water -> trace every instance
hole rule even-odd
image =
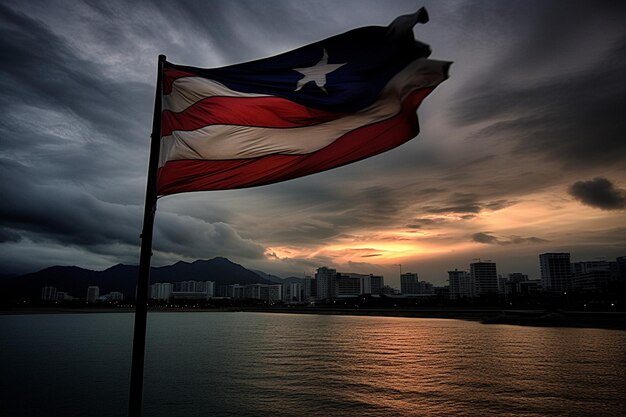
[[[259,313],[153,313],[149,314],[144,393],[144,413],[145,417],[242,416],[471,416],[498,415],[523,416],[626,416],[626,332],[617,330],[521,327],[452,320],[403,318],[265,314]],[[0,414],[4,416],[122,416],[126,414],[133,314],[27,315],[0,316]]]

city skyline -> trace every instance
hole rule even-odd
[[[499,273],[521,272],[539,278],[539,253],[569,252],[573,261],[610,260],[626,255],[626,158],[623,79],[626,5],[605,1],[591,7],[582,2],[488,3],[446,1],[425,3],[432,21],[415,29],[415,38],[432,46],[434,59],[454,61],[448,80],[426,99],[419,111],[421,135],[397,149],[354,165],[279,184],[244,190],[183,194],[160,199],[156,220],[153,266],[223,256],[248,267],[281,276],[309,274],[321,264],[342,271],[399,277],[399,272],[417,272],[420,279],[442,286],[448,269],[466,269],[475,257],[496,261]],[[0,159],[3,225],[0,229],[0,273],[26,273],[56,264],[102,269],[118,263],[137,264],[157,56],[161,52],[172,62],[203,67],[216,67],[274,55],[360,26],[385,24],[422,6],[412,1],[376,2],[216,1],[209,4],[111,1],[105,6],[36,1],[15,4],[0,1],[0,49],[6,58],[0,76],[3,85]]]
[[[390,305],[400,300],[418,305],[418,300],[452,305],[457,302],[490,305],[497,303],[508,306],[517,305],[565,305],[585,308],[589,305],[611,307],[617,305],[626,277],[626,257],[620,257],[613,261],[593,261],[571,262],[570,253],[544,253],[539,255],[541,270],[541,279],[534,279],[523,273],[498,274],[495,262],[478,260],[470,264],[470,271],[448,270],[447,286],[433,286],[431,282],[420,281],[417,273],[408,272],[400,275],[400,289],[386,284],[383,276],[352,273],[319,266],[313,276],[270,280],[258,275],[265,282],[219,284],[212,273],[188,281],[184,275],[177,274],[174,282],[161,278],[149,286],[148,301],[173,303],[176,309],[179,302],[191,302],[193,308],[206,307],[214,301],[237,300],[259,300],[270,304],[279,303],[307,305],[333,305],[338,301],[357,303],[371,301]],[[66,291],[60,291],[48,281],[48,286],[41,287],[41,300],[45,302],[86,302],[91,305],[97,301],[116,304],[124,299],[124,294],[116,289],[103,296],[99,295],[100,287],[93,284],[87,287],[87,296],[83,299],[74,297]],[[36,299],[29,298],[25,291],[18,295],[21,303],[37,303]],[[13,301],[17,299],[14,292]]]
[[[458,280],[472,280],[472,285],[477,285],[480,289],[480,282],[475,280],[486,273],[490,286],[487,292],[494,291],[493,285],[500,287],[499,280],[532,281],[539,283],[542,288],[547,291],[563,291],[570,287],[572,278],[596,270],[611,271],[615,273],[623,267],[626,256],[618,257],[616,259],[588,260],[572,259],[570,253],[543,253],[537,255],[540,273],[536,276],[520,271],[503,270],[493,260],[475,258],[463,268],[451,267],[441,274],[440,279],[432,281],[421,278],[419,271],[405,271],[396,276],[392,275],[387,277],[370,273],[357,273],[350,271],[341,271],[325,266],[318,266],[311,275],[295,276],[280,276],[246,268],[244,265],[232,264],[265,281],[278,283],[282,281],[289,282],[294,278],[305,282],[309,279],[319,277],[328,283],[320,285],[328,288],[321,291],[330,292],[332,277],[337,276],[352,278],[374,277],[383,281],[385,286],[406,294],[405,288],[417,288],[421,285],[435,286],[440,288],[458,286]],[[113,270],[118,267],[128,268],[128,265],[119,264],[102,271],[91,271],[85,268],[85,272],[105,272]],[[211,260],[197,260],[192,263],[217,261],[231,263],[227,258],[215,258]],[[168,282],[158,278],[151,280],[150,285]],[[178,277],[177,283],[185,282],[185,273]],[[468,293],[474,296],[480,295],[480,291],[475,294],[473,290]],[[48,269],[55,269],[56,267],[46,268],[38,272],[43,272]],[[280,281],[271,281],[272,276]],[[164,268],[172,267],[177,265],[169,265]],[[138,264],[130,267],[138,268]],[[85,285],[90,281],[86,278]],[[451,278],[455,281],[453,285]]]

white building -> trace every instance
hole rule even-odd
[[[56,296],[56,300],[61,301],[70,301],[74,299],[74,297],[73,297],[66,292],[57,291]]]
[[[325,267],[321,267],[317,269],[315,276],[317,287],[317,298],[321,300],[334,298],[336,296],[335,289],[335,284],[337,273],[335,269]]]
[[[213,281],[205,281],[204,284],[204,291],[205,289],[207,299],[210,298],[212,298],[216,296],[215,291],[215,282]]]
[[[156,300],[167,301],[171,298],[171,294],[173,291],[173,284],[169,283],[155,283],[150,286],[150,299]]]
[[[55,287],[49,286],[44,286],[46,287],[42,287],[41,296],[41,300],[48,301],[53,301],[57,299],[57,290]]]
[[[280,284],[275,284],[271,285],[268,285],[268,292],[267,301],[271,302],[275,302],[283,300],[282,299],[282,285]]]
[[[284,284],[284,297],[283,301],[287,303],[300,303],[304,301],[304,288],[303,284],[294,282],[292,283],[288,283]]]
[[[99,296],[99,286],[88,286],[87,290],[86,301],[92,303],[98,300]]]
[[[106,296],[109,301],[123,301],[123,293],[115,291],[113,291],[106,295]]]

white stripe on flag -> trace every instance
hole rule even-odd
[[[169,110],[175,112],[182,112],[190,106],[203,99],[216,96],[233,97],[267,97],[267,95],[262,94],[246,93],[233,90],[216,81],[205,78],[197,77],[182,77],[175,80],[172,84],[172,90],[170,94],[163,96],[162,111]]]

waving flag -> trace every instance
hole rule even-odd
[[[163,71],[160,157],[157,178],[157,193],[163,195],[193,191],[232,189],[264,185],[307,175],[348,164],[392,149],[416,136],[419,131],[416,110],[424,98],[447,77],[449,62],[429,60],[430,47],[413,39],[413,25],[429,20],[426,11],[421,9],[413,14],[399,17],[387,27],[363,27],[270,58],[221,68],[203,69],[165,63]]]

